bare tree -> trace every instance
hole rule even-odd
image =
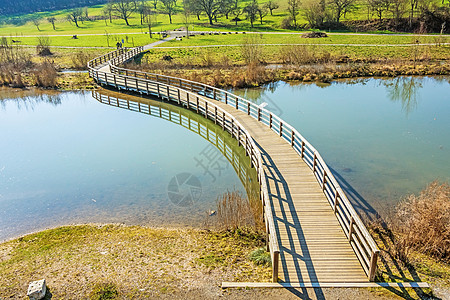
[[[200,20],[200,16],[203,11],[203,9],[199,3],[199,1],[195,0],[189,0],[189,3],[190,11],[197,16],[197,20]]]
[[[288,0],[288,11],[291,18],[294,23],[294,26],[297,26],[297,16],[299,12],[301,2],[299,1],[301,0]]]
[[[102,11],[102,13],[105,18],[105,21],[108,17],[110,23],[112,23],[112,5],[111,3],[107,3],[104,7]],[[105,22],[106,24],[106,21]]]
[[[53,30],[56,30],[55,24],[56,18],[54,17],[49,17],[48,16],[47,21],[52,24]]]
[[[233,0],[221,0],[220,9],[220,13],[224,15],[225,15],[226,19],[228,19],[231,12],[236,6],[236,2]]]
[[[149,12],[146,17],[146,23],[148,27],[150,39],[152,38],[152,34],[153,18],[153,13],[151,9],[149,7]]]
[[[370,8],[379,19],[381,22],[383,14],[383,13],[389,10],[390,4],[390,0],[368,0],[368,5]]]
[[[199,7],[201,7],[208,17],[209,23],[211,25],[213,25],[213,19],[216,14],[217,11],[220,7],[220,0],[196,0]]]
[[[397,23],[403,17],[407,10],[406,7],[406,0],[390,0],[390,10],[393,16]]]
[[[232,21],[234,21],[236,26],[238,25],[238,21],[242,20],[238,17],[244,13],[242,12],[244,12],[242,8],[238,6],[236,6],[231,12],[231,14],[233,17]]]
[[[279,8],[279,4],[276,2],[272,0],[270,0],[264,4],[264,8],[265,6],[270,12],[271,16],[273,16],[273,10],[277,9]]]
[[[176,13],[176,0],[161,0],[162,3],[164,7],[164,11],[169,17],[170,24],[172,24],[172,15]]]
[[[77,9],[73,9],[67,16],[67,20],[68,18],[69,22],[74,22],[77,28],[78,26],[79,28],[78,22],[80,19],[83,13],[81,8],[75,8]]]
[[[260,21],[261,25],[263,25],[263,18],[268,15],[268,11],[269,12],[267,7],[265,6],[261,7],[259,7],[258,10],[258,14]]]
[[[191,13],[190,8],[190,0],[183,0],[183,14],[186,31],[186,37],[189,38],[189,33],[190,17]]]
[[[33,24],[37,27],[38,31],[41,31],[39,27],[40,23],[40,19],[36,18],[32,19]]]
[[[128,19],[129,19],[131,15],[135,10],[135,6],[133,2],[133,0],[110,0],[111,5],[112,9],[112,13],[119,18],[124,20],[127,26],[130,26]]]
[[[259,8],[258,3],[257,4],[256,0],[253,0],[251,3],[244,8],[244,12],[246,13],[247,17],[250,21],[252,29],[254,27],[253,24],[257,17]]]
[[[143,25],[144,21],[149,13],[150,9],[150,7],[144,2],[146,1],[142,1],[138,6],[138,8],[137,9],[140,15],[140,24]]]
[[[330,2],[333,8],[334,12],[334,17],[335,21],[339,23],[341,18],[343,15],[345,13],[351,10],[354,6],[354,1],[356,0],[331,0],[331,2]]]
[[[81,10],[83,10],[84,20],[89,21],[90,21],[89,12],[88,7],[85,7]]]
[[[303,11],[304,15],[308,22],[311,28],[317,28],[319,27],[324,23],[327,16],[326,11],[326,7],[325,0],[320,0],[319,2],[313,1],[311,1],[304,5],[304,10]]]

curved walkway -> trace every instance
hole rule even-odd
[[[379,250],[332,174],[317,151],[294,128],[272,113],[246,100],[225,91],[202,84],[181,79],[118,68],[117,65],[130,59],[143,51],[142,46],[128,51],[122,49],[95,59],[89,63],[89,73],[99,84],[155,96],[185,106],[210,119],[232,134],[245,149],[258,173],[263,211],[273,265],[273,281],[309,283],[351,283],[373,281],[375,273],[377,258]]]

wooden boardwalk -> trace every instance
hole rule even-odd
[[[137,48],[132,51],[112,53],[104,58],[99,58],[90,62],[90,74],[98,83],[112,86],[118,89],[125,89],[156,96],[170,101],[174,101],[213,120],[225,130],[231,133],[246,150],[253,165],[258,171],[265,221],[269,239],[268,248],[270,250],[273,264],[273,281],[309,283],[358,283],[372,281],[375,274],[378,249],[340,187],[316,150],[291,126],[268,111],[230,93],[201,84],[175,78],[123,69],[115,67],[143,50]]]
[[[368,282],[367,277],[348,241],[332,209],[311,170],[290,145],[265,125],[244,113],[233,108],[223,103],[218,103],[222,108],[228,111],[246,128],[261,150],[268,184],[268,190],[275,226],[278,233],[280,254],[280,272],[279,277],[283,282]]]

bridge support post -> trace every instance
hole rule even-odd
[[[276,250],[273,254],[272,268],[273,270],[272,278],[272,282],[278,282],[278,277],[279,259],[279,252],[277,251]]]
[[[371,256],[370,264],[369,275],[369,281],[374,281],[376,273],[377,265],[377,260],[379,252],[380,251],[374,251]]]

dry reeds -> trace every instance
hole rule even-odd
[[[235,230],[239,228],[254,228],[255,224],[254,215],[253,215],[251,206],[247,198],[243,197],[241,193],[237,191],[227,192],[218,198],[217,203],[217,214],[218,222],[219,226],[226,230]]]
[[[87,68],[87,64],[88,62],[91,58],[88,53],[82,50],[75,53],[71,56],[72,63],[74,68],[78,70],[86,70]]]
[[[35,85],[39,87],[47,88],[51,88],[56,87],[58,74],[56,68],[53,63],[47,60],[45,60],[42,64],[38,65],[36,69],[33,73],[35,80]]]
[[[407,263],[413,251],[417,251],[431,256],[446,262],[450,262],[450,187],[448,183],[440,184],[436,181],[430,184],[418,196],[414,195],[409,196],[397,205],[394,215],[390,221],[390,226],[395,236],[395,244],[392,250],[395,257]]]
[[[299,67],[305,64],[318,63],[326,63],[331,61],[331,55],[330,53],[312,45],[293,45],[287,46],[281,48],[279,55],[280,55],[280,60],[287,64],[292,66]]]

